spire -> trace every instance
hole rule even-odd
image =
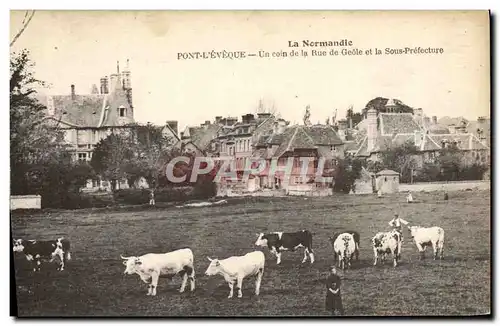
[[[307,105],[303,119],[303,121],[304,125],[308,126],[311,125],[310,118],[310,107],[311,106]]]
[[[119,65],[119,61],[117,61],[117,74],[121,73],[120,72]]]
[[[125,71],[129,71],[129,59],[127,59],[126,62]]]

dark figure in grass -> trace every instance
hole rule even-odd
[[[326,284],[327,289],[326,300],[326,310],[332,313],[332,315],[335,315],[335,312],[338,311],[340,315],[344,315],[344,311],[342,303],[340,287],[341,285],[341,278],[337,275],[337,271],[335,266],[330,266],[330,274],[327,279]]]

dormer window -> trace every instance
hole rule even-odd
[[[125,117],[126,112],[126,108],[124,106],[120,106],[119,109],[119,116],[121,117]]]

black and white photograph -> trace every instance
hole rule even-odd
[[[9,11],[10,99],[10,268],[18,317],[327,317],[395,317],[490,316],[492,312],[491,107],[490,12],[486,10],[413,11],[115,10],[24,10]]]

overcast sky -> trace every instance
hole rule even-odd
[[[370,99],[379,96],[399,99],[413,107],[421,107],[428,116],[463,116],[470,119],[489,114],[489,32],[488,12],[463,13],[395,12],[236,12],[128,12],[38,11],[27,29],[12,49],[29,48],[36,65],[36,77],[52,84],[49,94],[69,94],[71,84],[75,84],[77,93],[88,94],[93,83],[99,85],[99,79],[116,71],[116,60],[123,68],[127,57],[130,61],[136,121],[161,124],[168,120],[178,120],[181,126],[196,125],[217,115],[236,116],[255,111],[260,97],[271,106],[273,102],[283,117],[293,122],[301,122],[306,104],[311,106],[311,122],[322,122],[338,108],[337,117],[343,117],[348,106],[353,104],[355,111],[361,110]],[[442,47],[445,53],[438,55],[347,56],[327,57],[269,58],[178,60],[177,53],[195,51],[244,51],[248,52],[289,50],[288,41],[311,41],[339,40],[345,38],[353,41],[353,49],[413,47]],[[25,12],[11,12],[11,39],[20,28]]]

